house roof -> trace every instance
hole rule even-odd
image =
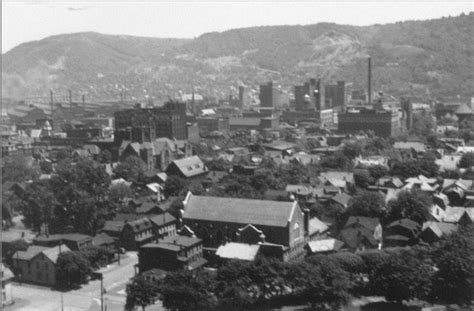
[[[176,221],[176,218],[169,213],[167,212],[164,213],[160,215],[156,215],[149,217],[150,221],[155,224],[155,225],[160,226]]]
[[[344,224],[344,228],[350,227],[355,224],[358,224],[372,231],[376,228],[379,223],[379,219],[377,218],[366,217],[356,216],[350,216],[345,225]]]
[[[133,232],[140,232],[151,228],[152,226],[150,219],[146,218],[148,217],[143,217],[145,218],[142,218],[131,221],[124,225],[124,227],[129,225]]]
[[[234,198],[227,198],[204,196],[196,196],[189,193],[184,202],[185,208],[183,217],[186,219],[195,219],[211,221],[271,226],[282,227],[286,227],[296,208],[300,212],[299,207],[296,201],[292,202],[285,202],[262,200],[258,200]]]
[[[179,251],[183,247],[189,247],[194,245],[202,241],[202,240],[198,238],[177,235],[175,236],[171,236],[160,239],[157,242],[149,243],[143,246],[143,248],[155,248],[166,249],[174,251]]]
[[[342,206],[347,207],[348,205],[348,203],[352,198],[353,197],[345,193],[338,193],[329,200],[331,200],[342,205]]]
[[[419,230],[420,228],[420,224],[412,220],[405,218],[403,219],[401,219],[394,221],[386,226],[386,229],[392,229],[396,227],[403,227],[410,230],[414,232]]]
[[[314,217],[309,220],[309,234],[312,235],[316,233],[322,233],[328,230],[329,228],[327,225],[316,217]]]
[[[93,155],[97,155],[99,154],[101,150],[100,149],[97,145],[89,144],[87,144],[82,147],[89,152],[89,153]]]
[[[336,239],[332,238],[333,239],[328,239],[312,241],[308,242],[308,247],[312,253],[324,252],[331,251],[337,251],[342,248],[343,244],[345,243]]]
[[[261,145],[264,147],[264,148],[273,150],[282,151],[283,151],[295,148],[296,144],[284,141],[274,141],[274,142]]]
[[[102,230],[104,231],[115,232],[121,232],[125,224],[125,222],[123,221],[106,221],[104,226]]]
[[[418,142],[395,142],[394,144],[394,148],[397,149],[405,150],[409,150],[413,149],[414,150],[418,153],[421,153],[426,152],[426,147],[424,143]]]
[[[163,186],[159,185],[161,184],[155,183],[149,183],[151,184],[147,184],[146,187],[155,193],[157,193],[161,191],[162,189],[163,191]]]
[[[474,181],[472,180],[460,179],[445,179],[444,178],[442,187],[443,191],[447,188],[451,186],[456,186],[464,190],[471,189],[472,189],[473,183]]]
[[[50,248],[41,252],[47,257],[55,264],[59,256],[62,252],[66,252],[71,250],[65,245],[62,245]]]
[[[323,180],[327,181],[332,185],[340,188],[344,188],[345,187],[347,182],[352,183],[354,183],[354,177],[353,172],[345,172],[333,171],[330,171],[326,172],[321,172],[320,176]]]
[[[434,233],[440,238],[445,235],[449,235],[450,234],[458,229],[458,225],[450,223],[438,222],[433,221],[429,221],[424,223],[423,222],[422,231],[428,230],[428,229],[432,231]]]
[[[110,237],[108,234],[104,233],[100,233],[93,237],[93,245],[99,246],[104,245],[112,244],[115,242],[114,238]]]
[[[445,221],[446,222],[455,223],[459,222],[462,216],[466,213],[469,218],[474,222],[474,208],[472,207],[449,207],[444,211],[446,212]]]
[[[222,258],[229,259],[235,259],[249,261],[254,261],[257,255],[261,245],[255,244],[247,244],[241,243],[231,242],[224,245],[219,246],[216,252],[216,255]]]
[[[174,164],[180,171],[184,176],[189,177],[190,177],[202,174],[206,172],[207,172],[207,168],[202,161],[198,156],[191,156],[193,157],[182,158],[184,159],[174,160],[170,165]]]
[[[54,263],[56,263],[56,261],[60,253],[70,251],[70,249],[65,245],[61,245],[49,248],[50,247],[45,247],[33,245],[29,247],[26,251],[18,251],[14,254],[13,258],[17,259],[26,260],[28,261],[32,259],[38,255],[38,254],[42,253],[47,257]]]
[[[453,112],[456,114],[472,114],[474,113],[472,109],[466,104],[462,104]]]
[[[91,239],[91,236],[90,236],[84,234],[76,233],[72,233],[70,234],[55,234],[47,236],[42,235],[35,238],[34,241],[40,242],[53,241],[65,240],[72,241],[80,242],[81,241]]]

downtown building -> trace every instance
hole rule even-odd
[[[367,132],[368,130],[373,131],[376,136],[383,137],[391,137],[400,134],[404,128],[404,123],[403,113],[398,110],[372,109],[364,108],[357,110],[353,109],[346,112],[338,114],[338,131],[342,134],[356,134],[361,131]]]
[[[186,103],[169,102],[161,107],[143,108],[138,103],[135,108],[131,109],[122,110],[115,113],[115,129],[114,138],[116,143],[119,144],[123,141],[128,141],[142,143],[155,141],[156,138],[165,137],[172,139],[183,140],[187,139],[186,108]]]

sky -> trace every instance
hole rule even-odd
[[[474,11],[474,1],[397,1],[361,1],[357,0],[341,1],[241,1],[237,2],[224,0],[219,2],[189,1],[175,1],[171,2],[157,1],[101,1],[85,0],[81,1],[37,0],[20,1],[12,0],[2,0],[2,54],[24,42],[39,40],[52,35],[77,32],[92,31],[108,34],[116,34],[168,38],[194,38],[204,33],[253,26],[311,24],[322,22],[332,22],[340,24],[359,25],[383,24],[407,20],[423,20],[457,15]]]

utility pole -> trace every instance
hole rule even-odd
[[[64,311],[64,305],[63,294],[61,291],[61,311]]]
[[[104,294],[103,281],[103,274],[101,274],[101,279],[100,277],[101,283],[101,311],[104,311],[104,296],[103,298]]]

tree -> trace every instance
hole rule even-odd
[[[328,260],[324,260],[319,263],[313,264],[302,264],[299,268],[303,267],[305,273],[299,273],[305,277],[300,279],[303,283],[301,295],[303,299],[311,304],[311,306],[320,310],[339,310],[341,306],[346,304],[350,296],[349,291],[351,287],[351,283],[349,278],[349,274],[332,261]]]
[[[2,184],[7,181],[14,182],[21,182],[29,180],[34,179],[39,176],[39,170],[33,166],[33,158],[24,156],[16,156],[14,157],[4,157],[4,163],[2,167]]]
[[[217,300],[214,294],[215,284],[214,278],[207,271],[198,271],[194,272],[190,271],[178,271],[167,275],[163,282],[164,286],[160,289],[161,293],[161,299],[165,308],[177,310],[208,310],[215,307]]]
[[[373,180],[370,175],[370,172],[366,169],[362,169],[358,168],[360,169],[354,170],[354,179],[355,185],[361,188],[366,188]]]
[[[84,255],[79,252],[71,251],[67,251],[59,254],[56,265],[56,280],[58,288],[73,288],[78,286],[87,282],[89,276],[92,270],[89,262]]]
[[[384,217],[385,223],[389,223],[396,220],[407,218],[417,222],[421,224],[429,219],[430,212],[429,209],[431,207],[432,203],[431,197],[425,193],[421,191],[415,189],[410,191],[403,191],[399,193],[398,198],[389,202],[386,217]]]
[[[470,168],[474,166],[474,153],[471,152],[463,154],[459,162],[459,167],[462,168]]]
[[[372,165],[374,166],[369,166],[368,169],[370,173],[371,177],[377,180],[382,177],[388,175],[389,171],[387,167],[380,165]]]
[[[432,299],[440,300],[446,303],[470,304],[474,298],[474,269],[472,264],[474,261],[474,227],[471,223],[471,225],[459,228],[459,231],[452,234],[441,242],[441,244],[433,253],[432,257],[438,269],[433,278],[433,282]]]
[[[352,167],[352,163],[350,159],[345,156],[342,152],[337,152],[330,156],[326,156],[321,159],[320,164],[322,167],[330,169],[347,170],[351,168]]]
[[[119,183],[116,184],[111,186],[109,195],[112,200],[116,202],[118,202],[124,199],[125,198],[130,197],[131,193],[131,190],[129,186],[125,184]]]
[[[158,289],[154,282],[148,280],[140,276],[136,276],[132,282],[127,284],[126,289],[127,296],[126,301],[126,308],[131,309],[137,306],[141,306],[143,311],[144,311],[147,306],[152,305],[155,301],[158,294]]]
[[[375,217],[377,218],[382,216],[384,212],[385,205],[385,201],[383,197],[380,193],[376,192],[366,191],[361,191],[354,196],[349,202],[349,205],[345,213],[348,216],[354,216]]]
[[[114,178],[122,178],[128,181],[135,182],[143,179],[146,165],[141,158],[134,156],[129,156],[122,162],[118,164],[114,171]]]
[[[54,210],[57,204],[57,201],[54,194],[46,181],[39,181],[28,184],[25,194],[18,206],[22,212],[23,216],[23,223],[28,227],[38,232],[40,232],[42,225],[48,225],[52,223],[54,216]]]
[[[112,160],[112,155],[110,151],[108,150],[101,150],[98,156],[98,159],[99,163],[110,163]]]
[[[187,188],[188,184],[186,180],[178,176],[172,175],[167,177],[167,179],[164,186],[164,193],[166,197],[175,196],[176,196],[187,191]]]
[[[404,179],[415,176],[422,175],[429,177],[436,177],[438,174],[438,167],[434,160],[430,159],[423,158],[421,159],[414,159],[406,160],[402,161],[398,160],[393,161],[391,171],[391,175],[399,176]]]
[[[408,300],[416,298],[421,299],[427,298],[430,291],[432,268],[428,264],[411,252],[390,253],[388,260],[375,268],[369,276],[371,288],[376,290],[375,294],[382,295],[389,301],[393,301],[400,303],[404,300]]]
[[[349,143],[345,144],[342,150],[342,152],[348,159],[352,160],[354,159],[361,154],[362,150],[361,144],[357,142],[353,143]]]

